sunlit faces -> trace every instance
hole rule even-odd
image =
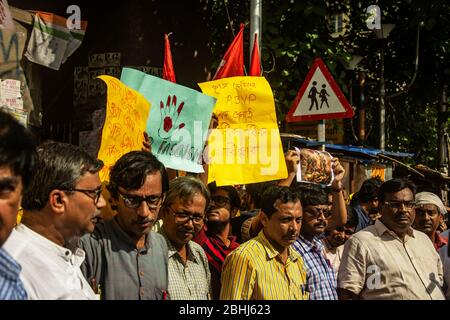
[[[313,237],[319,235],[324,232],[328,224],[328,218],[330,217],[331,213],[330,207],[327,205],[308,205],[303,208],[303,221],[302,225],[301,234],[307,237]]]
[[[423,232],[429,236],[431,236],[437,229],[440,223],[440,215],[439,210],[437,206],[433,204],[426,204],[415,207],[415,212],[416,214],[413,227],[418,230]]]
[[[10,168],[6,166],[1,166],[0,169],[0,247],[2,246],[10,234],[16,222],[18,211],[22,195],[22,190],[23,188],[21,179],[19,176],[15,176]]]
[[[301,201],[282,203],[278,200],[275,204],[277,211],[272,214],[269,219],[264,213],[261,220],[264,227],[264,233],[276,250],[280,252],[284,250],[296,241],[299,235],[302,222],[302,208],[300,202]]]
[[[153,199],[160,198],[163,196],[162,191],[162,179],[160,171],[155,171],[155,172],[148,174],[143,184],[139,189],[133,190],[128,190],[122,187],[119,187],[119,193],[123,196],[118,198],[117,209],[117,220],[122,229],[133,238],[139,238],[150,231],[157,218],[162,200],[150,207],[146,201],[141,201],[140,205],[135,208],[130,208],[129,204],[125,203],[124,197],[139,197],[144,198],[149,197]]]
[[[91,190],[81,192],[75,191],[68,196],[67,210],[64,214],[64,225],[66,230],[66,238],[69,238],[73,236],[81,236],[87,233],[92,233],[99,218],[100,213],[100,209],[106,206],[106,202],[102,195],[98,196],[97,191],[101,186],[100,179],[98,173],[93,174],[88,172],[81,177],[74,189],[81,190]]]
[[[164,208],[163,228],[169,239],[175,246],[180,247],[184,245],[192,239],[196,229],[195,224],[201,224],[206,210],[206,200],[204,196],[198,193],[195,193],[192,198],[187,201],[183,201],[180,199],[176,199],[176,201],[166,208]]]
[[[381,221],[390,229],[394,231],[397,235],[402,236],[405,234],[412,224],[415,218],[414,199],[413,192],[408,188],[406,188],[394,193],[388,193],[386,194],[384,203],[380,203],[381,213]]]

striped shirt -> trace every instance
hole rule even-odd
[[[25,290],[22,282],[19,277],[21,270],[21,266],[2,248],[0,248],[0,300],[27,300],[27,294]]]
[[[324,247],[320,240],[316,237],[313,238],[312,242],[309,241],[300,235],[300,236],[293,245],[293,247],[302,257],[307,269],[307,286],[310,296],[310,300],[337,300],[338,298],[336,289],[337,287],[337,278],[334,270],[329,260],[325,256]]]
[[[283,263],[280,255],[270,243],[265,236],[262,230],[258,236],[244,243],[226,257],[223,268],[221,280],[222,280],[222,287],[220,295],[220,299],[225,300],[307,300],[308,296],[306,292],[306,273],[301,256],[290,247],[288,249],[288,257],[286,263]]]
[[[163,235],[167,243],[168,249],[168,297],[172,300],[209,300],[211,297],[211,277],[207,258],[203,249],[197,243],[190,241],[186,244],[187,254],[187,259],[184,264],[178,251],[168,238],[163,227],[158,232]]]
[[[221,284],[220,279],[222,271],[223,262],[228,254],[240,245],[236,242],[236,237],[232,236],[228,237],[230,244],[228,247],[219,237],[207,231],[205,226],[196,235],[193,240],[204,248],[207,257],[211,274],[211,282],[213,297],[213,299],[219,299]]]

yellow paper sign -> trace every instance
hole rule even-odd
[[[208,140],[208,153],[209,159],[208,182],[216,181],[217,185],[229,185],[253,183],[287,178],[287,170],[278,128],[273,95],[269,84],[264,77],[233,77],[198,84],[204,93],[218,99],[213,112],[218,116],[219,124],[218,128],[212,131]]]
[[[142,149],[143,135],[150,109],[150,104],[141,94],[125,85],[119,80],[110,76],[99,76],[107,85],[107,103],[105,123],[102,132],[102,140],[98,155],[98,158],[104,162],[104,166],[100,173],[100,177],[101,181],[109,181],[109,172],[111,167],[121,156],[130,151]]]

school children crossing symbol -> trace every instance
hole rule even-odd
[[[331,75],[323,62],[320,58],[316,58],[290,109],[286,117],[286,122],[310,121],[327,119],[348,118],[354,116],[354,111]]]

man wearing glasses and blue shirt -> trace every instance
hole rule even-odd
[[[23,213],[21,223],[13,231],[3,248],[23,267],[20,275],[29,299],[47,300],[66,299],[75,299],[80,300],[97,298],[95,294],[82,274],[80,268],[85,256],[84,251],[76,247],[79,238],[86,233],[93,232],[100,213],[100,209],[106,205],[105,201],[101,194],[101,185],[98,173],[103,165],[101,161],[94,159],[76,146],[62,143],[50,142],[38,147],[38,162],[30,182],[24,193],[22,201]]]
[[[411,182],[399,179],[393,179],[382,183],[378,195],[381,218],[372,225],[356,233],[346,242],[338,274],[338,293],[340,299],[366,299],[429,300],[445,300],[442,290],[443,280],[443,270],[440,258],[427,235],[411,227],[416,216],[415,187]]]
[[[86,252],[86,259],[82,266],[83,273],[99,295],[101,299],[112,300],[162,300],[167,298],[168,278],[168,251],[166,242],[161,235],[151,230],[158,216],[160,208],[169,185],[167,173],[164,166],[152,153],[145,151],[132,151],[122,156],[111,169],[108,188],[113,202],[111,207],[118,212],[112,219],[98,224],[93,234],[84,236],[79,243]]]

